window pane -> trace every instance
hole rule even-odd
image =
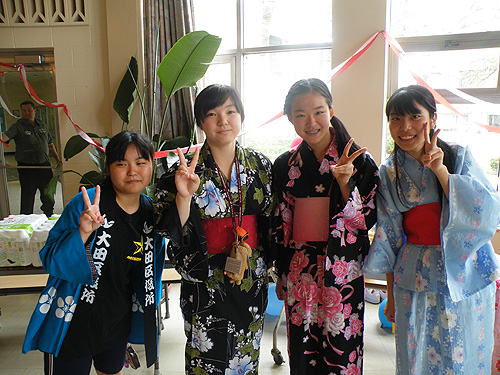
[[[432,87],[435,89],[442,88],[496,88],[498,84],[500,52],[500,48],[491,48],[487,49],[480,49],[451,51],[429,52],[407,53],[408,61],[411,69]],[[407,70],[400,69],[399,86],[406,86],[405,82],[412,82],[413,80]]]
[[[286,52],[250,55],[245,56],[244,63],[243,85],[244,89],[243,97],[246,116],[244,130],[251,132],[245,136],[245,145],[260,151],[273,160],[280,154],[289,149],[291,142],[296,136],[293,125],[284,117],[260,128],[254,129],[282,111],[286,94],[293,83],[300,79],[315,77],[328,80],[331,67],[330,59],[331,49],[323,50]]]
[[[236,48],[237,29],[236,24],[237,15],[236,10],[236,0],[193,0],[194,14],[194,26],[195,30],[204,30],[213,35],[220,36],[222,40],[219,51]]]
[[[439,136],[445,141],[462,145],[470,148],[474,157],[495,187],[497,186],[498,163],[500,156],[500,121],[498,121],[500,116],[500,105],[496,104],[479,105],[477,104],[454,104],[453,107],[465,116],[463,117],[446,108],[442,105],[438,105],[438,109],[437,126],[443,130]],[[482,125],[489,125],[490,123],[498,132],[486,130]]]
[[[331,42],[332,24],[332,0],[315,0],[311,1],[295,0],[246,0],[244,4],[244,48],[278,45],[301,44]]]
[[[395,37],[401,37],[454,34],[461,33],[468,33],[500,30],[500,1],[496,0],[441,0],[437,1],[433,0],[393,0],[391,6],[391,23],[390,32]]]
[[[231,62],[224,62],[220,63],[211,63],[204,76],[197,85],[203,88],[211,84],[222,84],[230,86],[232,85],[231,74]]]

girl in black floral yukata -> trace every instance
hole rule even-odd
[[[186,344],[185,357],[186,374],[257,374],[264,315],[267,304],[267,267],[269,262],[272,203],[271,180],[271,162],[261,153],[241,147],[236,141],[244,116],[243,106],[236,92],[228,86],[213,85],[206,88],[197,96],[195,104],[195,115],[198,126],[205,132],[206,140],[202,148],[185,158],[178,149],[180,164],[169,170],[157,185],[155,204],[159,215],[158,228],[159,233],[169,238],[168,255],[182,277],[181,292],[181,307],[185,321]],[[244,241],[244,251],[251,249],[243,258],[234,257],[233,244],[236,240],[235,232],[239,233],[238,241]],[[228,272],[225,264],[239,261],[241,266],[240,278]]]
[[[277,208],[274,226],[275,242],[277,249],[276,269],[279,277],[276,288],[278,298],[284,299],[287,313],[288,347],[291,374],[339,374],[360,375],[362,371],[363,345],[364,285],[362,266],[369,247],[368,231],[376,222],[375,193],[378,181],[378,171],[375,163],[365,151],[356,145],[341,122],[333,114],[332,98],[327,86],[318,79],[307,79],[296,82],[290,89],[285,101],[284,112],[303,141],[297,146],[278,157],[273,166],[273,179],[277,192]]]

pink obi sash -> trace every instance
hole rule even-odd
[[[229,253],[235,240],[235,235],[233,229],[232,219],[230,218],[214,219],[203,219],[201,220],[207,244],[207,250],[209,254]],[[258,246],[257,225],[257,215],[244,215],[242,218],[242,223],[240,226],[247,231],[249,235],[245,242],[253,249]]]
[[[441,243],[440,227],[441,211],[441,204],[436,202],[417,206],[403,213],[403,229],[407,238],[407,242],[420,245],[440,245]]]
[[[329,232],[329,215],[330,197],[309,197],[307,198],[295,198],[295,202],[293,220],[293,240],[298,242],[309,241],[321,241],[325,242],[328,240]]]

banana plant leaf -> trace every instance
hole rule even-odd
[[[56,203],[54,197],[56,192],[57,184],[60,178],[63,174],[71,172],[71,173],[75,173],[81,176],[81,174],[73,170],[66,170],[59,173],[52,178],[46,186],[44,190],[44,195],[51,200],[52,203]]]
[[[127,70],[124,75],[116,93],[113,105],[114,110],[118,113],[119,117],[126,123],[129,124],[130,120],[130,115],[137,97],[137,90],[138,68],[137,60],[132,56]]]
[[[64,149],[63,154],[65,160],[67,160],[81,152],[90,144],[82,138],[82,137],[78,135],[73,135],[67,142]],[[101,137],[93,133],[86,133],[92,138],[101,138]]]
[[[144,188],[142,192],[148,196],[152,198],[154,198],[154,194],[156,189],[156,184],[150,184]]]
[[[105,164],[105,154],[101,152],[99,155],[99,156],[89,151],[88,153],[90,158],[94,163],[97,167],[100,173],[105,173],[106,169]]]
[[[221,43],[221,38],[210,34],[205,31],[194,31],[185,35],[175,43],[163,59],[158,68],[157,73],[160,79],[168,101],[175,92],[181,88],[194,86],[204,75],[215,55]]]
[[[104,174],[97,171],[90,171],[86,173],[85,173],[80,180],[80,183],[86,186],[95,186],[102,183],[105,179],[105,175]]]
[[[178,147],[181,148],[189,146],[191,144],[190,139],[184,136],[180,136],[166,141],[162,144],[161,150],[174,150]]]

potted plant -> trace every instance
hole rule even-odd
[[[153,126],[158,120],[148,113],[154,114],[154,108],[150,111],[146,111],[144,98],[137,83],[138,75],[138,67],[136,59],[132,57],[115,96],[113,107],[123,121],[122,131],[127,129],[132,111],[136,102],[139,101],[141,109],[141,132],[145,133],[153,142],[154,147],[157,152],[166,146],[172,148],[189,145],[193,141],[194,129],[194,124],[190,124],[191,138],[179,137],[168,141],[163,140],[166,114],[171,99],[175,92],[182,88],[195,86],[197,82],[204,76],[220,45],[221,39],[204,31],[195,31],[185,35],[175,43],[162,60],[157,70],[157,74],[162,84],[166,97],[167,104],[158,127]],[[87,172],[83,175],[73,170],[65,170],[55,176],[45,188],[45,194],[53,200],[57,183],[61,175],[65,173],[75,173],[81,176],[80,183],[86,186],[94,186],[102,182],[106,173],[104,151],[92,145],[93,152],[89,151],[89,156],[98,169]],[[81,137],[76,134],[68,140],[64,148],[63,157],[67,160],[85,150],[90,144]],[[98,140],[104,149],[109,139],[109,135],[101,136],[91,133],[87,134],[92,138]],[[156,167],[154,168],[152,181],[146,192],[150,196],[154,188]],[[159,131],[155,132],[156,127]]]

